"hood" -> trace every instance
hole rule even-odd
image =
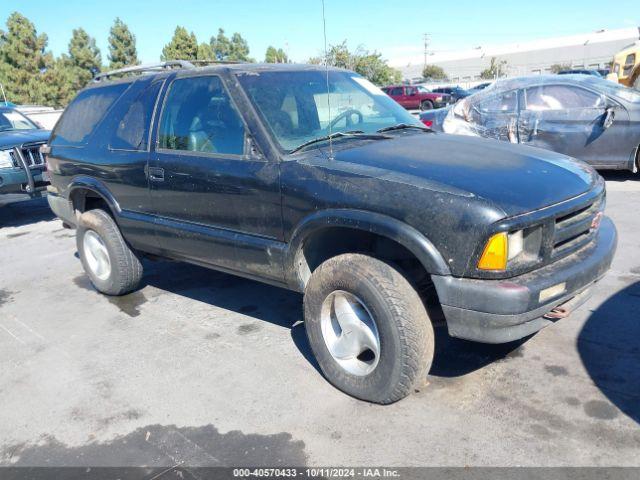
[[[13,130],[0,132],[0,149],[7,149],[26,143],[46,141],[48,140],[51,132],[48,130],[35,129],[31,130]]]
[[[508,217],[529,212],[573,198],[590,190],[596,184],[597,174],[590,166],[566,156],[545,150],[486,139],[473,137],[441,134],[404,133],[392,140],[380,140],[335,152],[336,161],[365,165],[401,174],[405,178],[412,177],[447,186],[487,200],[503,210]]]

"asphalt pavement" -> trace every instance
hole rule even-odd
[[[187,464],[217,466],[263,465],[510,466],[640,466],[640,177],[627,173],[607,173],[607,212],[619,229],[618,252],[612,268],[582,309],[522,342],[492,346],[451,339],[439,328],[436,359],[425,389],[391,406],[372,405],[346,396],[323,379],[311,355],[302,324],[302,297],[295,293],[182,263],[146,262],[142,289],[121,298],[107,298],[93,290],[77,257],[74,232],[66,229],[51,214],[44,199],[25,200],[17,196],[0,196],[0,465],[42,466],[61,465],[103,466]]]

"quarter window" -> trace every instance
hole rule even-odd
[[[167,95],[160,124],[159,147],[165,149],[231,155],[242,155],[244,151],[245,128],[240,117],[218,76],[204,76],[179,79],[173,82]]]
[[[150,85],[141,92],[132,102],[122,119],[118,124],[114,136],[111,140],[110,147],[115,150],[146,150],[148,145],[149,129],[157,96],[162,84],[161,82],[155,82]]]
[[[80,92],[67,108],[52,133],[52,144],[72,146],[77,146],[85,144],[105,114],[131,84],[125,83],[108,86],[90,88]]]
[[[390,94],[392,96],[399,96],[403,95],[403,89],[401,88],[392,88]]]

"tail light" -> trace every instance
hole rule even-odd
[[[423,119],[425,120],[421,120],[424,125],[429,128],[432,128],[433,124],[433,121],[431,120]]]

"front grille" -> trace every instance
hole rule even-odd
[[[595,230],[592,226],[595,218],[601,210],[602,202],[602,197],[589,204],[585,205],[578,209],[566,214],[560,214],[555,220],[555,225],[553,238],[552,257],[556,257],[577,249],[590,242],[594,236]]]
[[[25,161],[29,168],[43,168],[45,165],[45,159],[43,155],[40,151],[41,144],[35,144],[23,145],[20,150]],[[15,149],[10,151],[10,154],[13,165],[17,168],[22,168],[22,164],[17,157]]]

